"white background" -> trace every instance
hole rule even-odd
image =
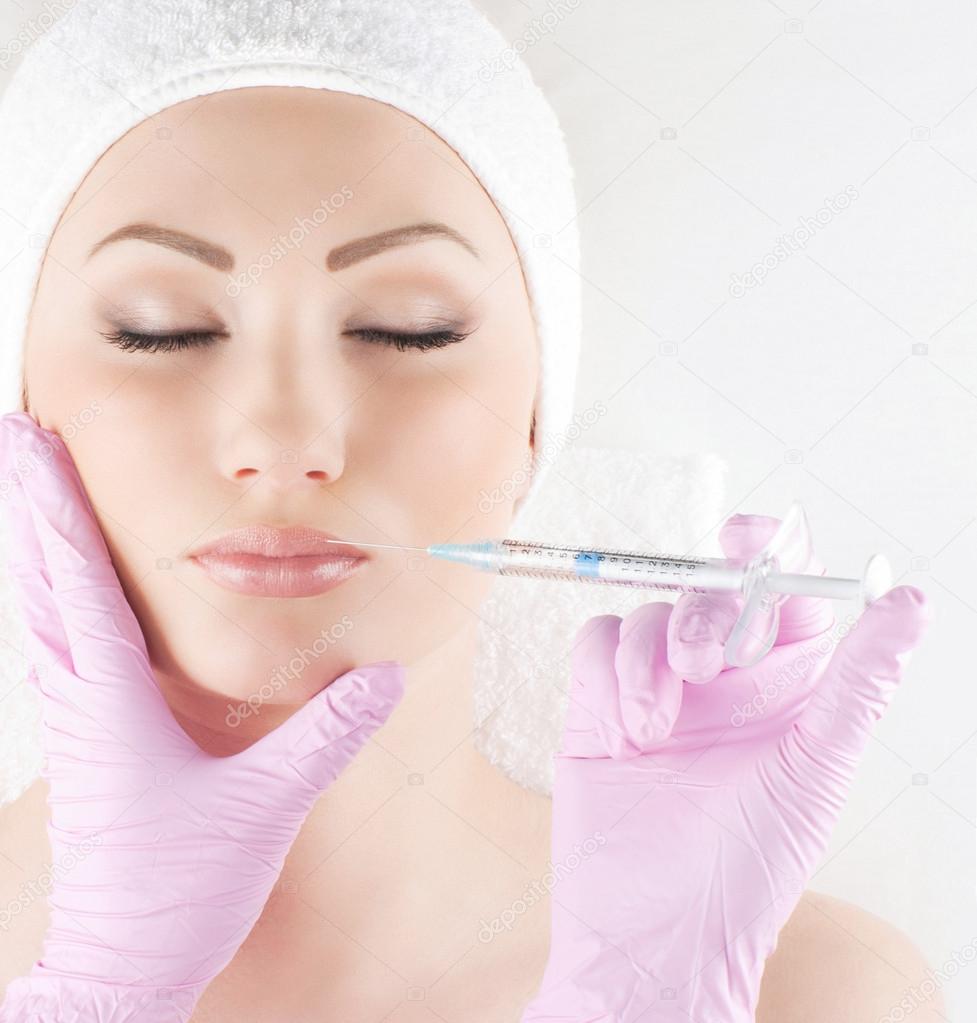
[[[977,464],[977,4],[823,0],[809,3],[711,0],[551,3],[484,0],[488,15],[523,54],[565,125],[575,167],[583,251],[585,335],[578,407],[603,399],[610,412],[586,433],[586,443],[717,452],[729,463],[727,511],[782,515],[795,496],[805,504],[819,556],[831,575],[857,573],[872,550],[889,555],[900,581],[926,590],[937,616],[873,739],[822,866],[810,886],[857,903],[908,931],[936,971],[975,941],[975,756],[977,752],[977,672],[967,655],[977,622]],[[977,1008],[977,963],[971,963],[944,986],[950,1019],[972,1019]],[[734,296],[730,285],[772,254],[786,235],[797,251],[773,264],[763,282]],[[802,239],[800,225],[850,186],[857,198]]]
[[[485,0],[480,4],[528,63],[564,123],[575,165],[583,244],[585,335],[578,408],[603,400],[610,412],[584,437],[587,444],[641,447],[664,453],[715,451],[729,463],[727,511],[782,515],[795,496],[806,505],[820,558],[832,575],[856,574],[873,550],[890,556],[900,580],[921,587],[934,603],[937,618],[872,742],[813,888],[856,902],[909,932],[937,971],[977,940],[975,904],[975,756],[977,752],[977,677],[967,644],[977,633],[977,470],[977,61],[977,5],[960,0],[932,5],[861,0],[726,0],[614,0]],[[944,987],[951,1019],[971,1018],[977,1002],[977,963],[962,968]],[[1,0],[0,42],[7,43],[53,4]],[[768,257],[765,280],[734,295],[730,287]],[[839,193],[849,198],[848,208],[816,218]],[[776,246],[792,238],[795,251],[778,260]]]

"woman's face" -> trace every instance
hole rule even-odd
[[[143,628],[155,671],[178,686],[199,687],[233,700],[300,703],[352,666],[390,658],[409,665],[472,620],[492,576],[414,554],[365,548],[373,556],[341,585],[312,596],[261,596],[226,589],[187,556],[197,547],[239,527],[304,525],[356,542],[417,546],[504,534],[527,461],[537,369],[535,332],[517,253],[499,212],[462,160],[432,131],[392,107],[359,96],[282,86],[224,92],[181,103],[138,125],[102,156],[73,198],[48,248],[31,316],[24,364],[30,411],[42,426],[66,437],[127,596]],[[443,347],[398,349],[369,332],[467,334]],[[196,334],[191,347],[151,351],[119,347],[126,334]],[[358,241],[416,224],[444,225],[454,237],[418,231],[386,249]],[[99,243],[131,225],[153,228],[146,234]]]

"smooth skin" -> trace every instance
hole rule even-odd
[[[472,744],[472,668],[478,609],[492,578],[447,564],[420,570],[397,554],[379,555],[364,573],[324,596],[287,601],[237,596],[212,584],[184,557],[190,546],[246,523],[307,524],[351,539],[414,545],[506,533],[511,502],[480,512],[479,496],[516,475],[531,453],[531,412],[538,371],[533,322],[518,257],[501,216],[462,160],[429,129],[391,107],[360,97],[295,87],[233,90],[178,105],[137,126],[104,154],[72,199],[49,247],[31,316],[26,359],[30,409],[42,426],[65,435],[126,593],[145,634],[155,676],[176,720],[203,749],[225,755],[255,742],[331,679],[355,664],[393,658],[409,667],[407,690],[397,711],[313,809],[253,932],[200,1001],[194,1021],[318,1021],[515,1023],[540,981],[548,952],[549,905],[544,897],[491,942],[479,941],[481,925],[508,910],[548,868],[550,804],[489,765]],[[854,906],[808,891],[787,924],[764,976],[760,1023],[874,1023],[922,978],[925,964],[906,936]],[[0,815],[0,904],[42,876],[47,859],[45,783],[40,779]],[[447,239],[402,246],[330,272],[326,254],[337,245],[406,224],[438,221],[472,241],[481,259]],[[230,250],[237,264],[230,273],[159,245],[129,239],[87,258],[93,245],[134,221],[182,230]],[[25,972],[40,954],[47,908],[36,896],[0,935],[0,985]],[[147,354],[121,351],[101,336],[138,317],[146,330],[219,330],[216,347]],[[251,714],[229,726],[228,705],[244,701],[345,614],[353,626],[333,631],[334,642]],[[351,332],[366,327],[419,331],[434,322],[473,331],[463,342],[427,352],[378,347]],[[266,257],[280,235],[345,188],[353,195],[235,296],[226,289],[235,274]],[[940,1019],[935,1002],[913,1014],[918,1023]]]

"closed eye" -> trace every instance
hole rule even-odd
[[[110,343],[124,350],[152,352],[181,350],[198,347],[206,347],[227,336],[225,332],[191,332],[187,331],[161,334],[142,333],[120,329],[113,332],[98,332]],[[423,350],[442,348],[465,339],[472,331],[460,332],[448,329],[418,333],[399,332],[373,328],[364,328],[344,332],[369,342],[397,348],[402,351],[409,348]]]
[[[201,347],[214,343],[217,339],[227,335],[217,332],[178,332],[166,334],[147,334],[120,329],[111,333],[99,332],[109,342],[124,350],[131,351],[135,350],[151,352],[179,350],[194,347]]]
[[[443,347],[464,340],[472,331],[459,332],[448,329],[418,333],[396,332],[373,328],[364,328],[345,332],[369,342],[382,344],[402,350],[409,348],[424,350]]]

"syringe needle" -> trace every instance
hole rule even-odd
[[[410,550],[426,552],[428,548],[418,547],[414,547],[403,545],[381,544],[374,543],[356,542],[336,539],[330,541],[331,543],[346,544],[354,545],[360,547],[370,547],[391,549],[404,550]]]

